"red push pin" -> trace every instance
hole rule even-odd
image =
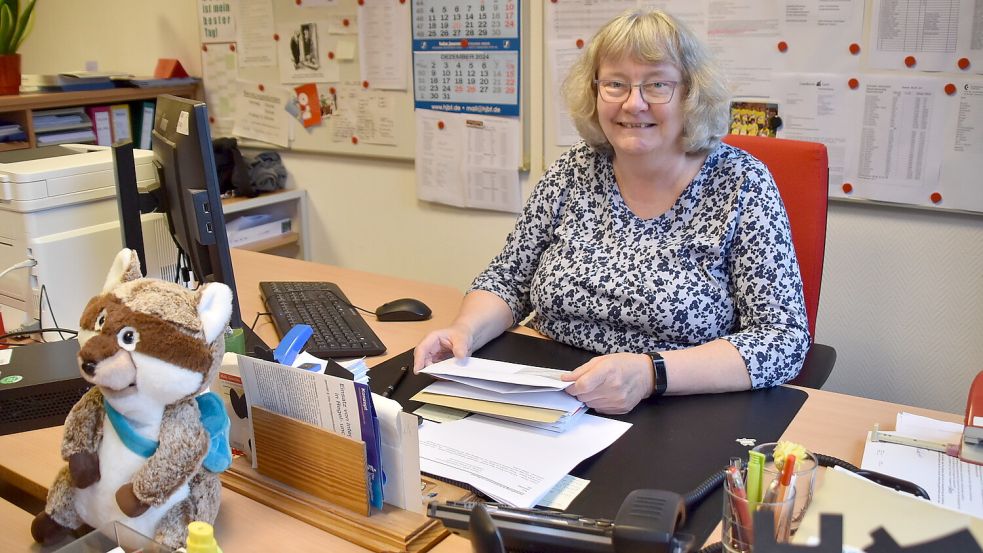
[[[583,39],[577,39],[576,42],[576,46],[578,49],[582,49],[584,47],[585,43]]]
[[[296,5],[300,6],[301,4],[302,6],[302,0],[295,0]]]
[[[329,89],[329,93],[333,95],[337,94],[336,93],[336,91],[335,87],[330,87]]]
[[[349,19],[345,18],[342,21],[343,26],[347,27],[351,24],[350,23]]]
[[[556,2],[557,4],[558,0],[551,0],[551,2],[555,4]]]
[[[202,50],[206,52],[208,51],[207,43],[202,45]]]
[[[780,41],[777,45],[778,50],[783,53],[787,51],[788,50],[788,46],[786,42],[784,41]]]
[[[437,124],[438,129],[443,130],[445,127],[445,123],[442,121],[438,121]]]
[[[947,83],[944,88],[945,93],[951,96],[957,93],[957,87],[952,83]]]
[[[351,139],[351,141],[353,145],[357,145],[358,144],[358,140],[357,136],[352,136]]]
[[[230,51],[234,51],[233,52],[236,50],[236,46],[234,43],[230,43],[229,46]]]
[[[849,78],[848,84],[849,88],[853,89],[857,89],[859,86],[859,80],[855,78],[851,78],[850,80]]]
[[[279,34],[275,33],[273,36],[274,41],[279,41],[280,37],[279,38]]]
[[[362,84],[363,88],[368,89],[369,87],[369,82],[367,81],[363,81]]]
[[[969,59],[964,57],[965,58],[960,58],[957,62],[958,69],[965,70],[969,69],[970,65],[970,61]]]
[[[930,200],[935,204],[937,204],[941,203],[942,199],[943,199],[941,194],[937,192],[933,192],[930,196]]]
[[[463,48],[467,48],[469,44],[469,41],[466,39],[462,39],[460,43],[462,49]]]
[[[852,55],[857,55],[860,53],[861,49],[859,44],[855,43],[851,43],[849,47],[849,50]]]
[[[265,91],[265,86],[262,84],[258,84],[258,90],[262,92]]]
[[[214,116],[209,116],[209,121],[212,125],[213,124],[215,123],[215,119]]]
[[[329,59],[333,60],[335,56],[334,52],[330,51],[329,51],[327,55]]]
[[[364,4],[364,0],[358,0],[358,4],[359,6],[363,6]]]
[[[846,194],[851,194],[853,190],[853,187],[851,183],[847,182],[842,185],[842,191]]]
[[[916,64],[916,58],[913,56],[908,56],[904,58],[904,64],[908,67],[910,68],[915,66]]]

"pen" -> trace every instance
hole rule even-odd
[[[738,549],[744,550],[753,544],[753,530],[750,511],[748,508],[747,497],[743,484],[740,473],[736,467],[732,466],[728,466],[726,470],[726,480],[731,496],[732,515],[737,519],[732,527],[737,532],[735,538],[739,545]]]
[[[790,488],[794,480],[794,470],[796,462],[796,456],[789,454],[785,458],[781,474],[778,480],[778,484],[775,495],[776,510],[774,514],[775,520],[776,538],[784,534],[782,527],[783,522],[789,522],[783,519],[784,503],[787,498],[794,497],[795,490]],[[792,515],[791,509],[787,516],[789,519]]]
[[[787,491],[791,483],[794,473],[794,468],[796,463],[796,459],[794,455],[788,454],[785,458],[777,490],[776,502],[780,503],[784,502]]]
[[[408,366],[401,366],[400,371],[396,379],[393,383],[389,385],[382,395],[387,398],[392,394],[406,376],[408,372]]]

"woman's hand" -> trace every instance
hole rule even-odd
[[[573,381],[566,391],[600,413],[621,414],[629,412],[643,399],[651,395],[655,385],[651,359],[646,354],[616,353],[596,357],[569,373],[562,376],[562,381]]]
[[[460,359],[469,356],[473,350],[474,337],[472,331],[466,326],[462,324],[455,324],[450,327],[433,331],[426,335],[414,350],[414,375],[422,369],[432,364],[449,358],[453,356]]]

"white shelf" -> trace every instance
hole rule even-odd
[[[293,235],[290,240],[283,240],[261,241],[262,250],[271,253],[296,257],[306,260],[310,259],[309,250],[309,237],[307,221],[307,195],[305,190],[299,189],[290,189],[262,194],[254,198],[234,198],[222,200],[223,212],[227,219],[234,214],[261,213],[270,214],[279,218],[289,217],[292,221]],[[256,251],[256,246],[251,244],[243,247]]]

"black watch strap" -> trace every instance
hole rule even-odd
[[[666,367],[664,358],[657,352],[646,352],[652,362],[655,380],[655,385],[653,395],[660,396],[665,394],[667,387]]]

